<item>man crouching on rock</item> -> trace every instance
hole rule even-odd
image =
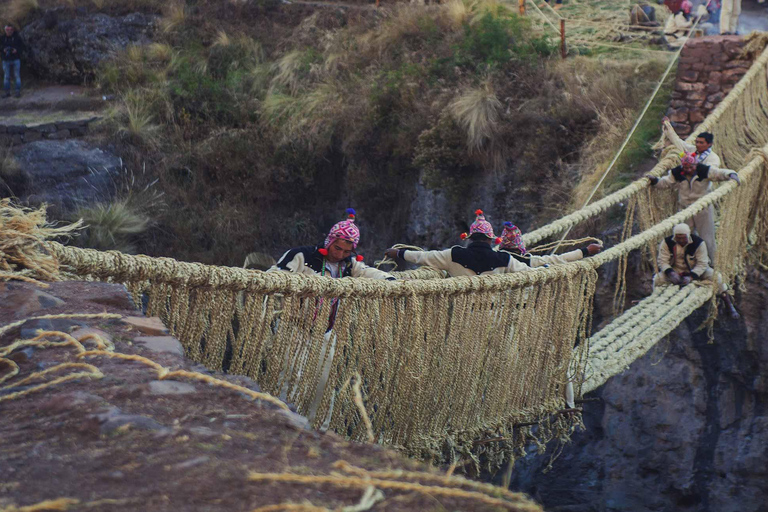
[[[714,270],[710,265],[706,242],[701,238],[691,234],[691,229],[687,224],[683,223],[674,226],[673,235],[664,239],[660,244],[657,258],[659,273],[654,276],[653,287],[669,284],[685,286],[696,280],[709,280],[716,278],[719,292],[731,318],[738,319],[739,315],[735,308],[719,273],[716,274]]]
[[[346,210],[348,218],[335,224],[331,229],[322,245],[301,247],[288,250],[268,272],[282,271],[333,278],[350,277],[395,280],[392,274],[364,265],[362,256],[353,254],[360,241],[360,232],[355,222],[355,210],[350,208]],[[314,421],[332,366],[336,343],[336,339],[332,334],[340,299],[332,299],[331,311],[319,361],[326,361],[316,388],[315,397],[307,415],[310,422]],[[291,372],[295,370],[294,366],[299,362],[286,360],[285,369]],[[330,409],[321,427],[325,427],[333,408],[333,397]],[[289,391],[286,386],[281,392],[281,398],[285,399]],[[302,368],[296,370],[301,375]]]

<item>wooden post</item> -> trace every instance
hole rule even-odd
[[[561,18],[560,22],[561,48],[561,55],[562,59],[565,59],[567,54],[566,46],[565,25],[565,19]]]
[[[519,0],[519,14],[522,16],[526,15],[525,14],[526,9],[525,6],[525,0]]]
[[[376,3],[375,4],[377,9],[379,8],[380,0],[376,0]]]

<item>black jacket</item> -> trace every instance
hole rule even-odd
[[[3,61],[12,61],[21,59],[22,52],[25,50],[25,46],[21,37],[16,31],[10,37],[3,34],[0,38],[0,56]]]

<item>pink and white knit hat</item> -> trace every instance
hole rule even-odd
[[[686,152],[681,154],[681,164],[696,164],[697,160],[696,157],[696,153],[693,152],[689,153]]]
[[[476,220],[470,226],[469,234],[463,232],[460,238],[465,239],[469,236],[478,233],[483,235],[490,239],[494,239],[495,237],[492,226],[485,218],[484,213],[481,209],[475,210]],[[499,243],[500,239],[496,238],[496,243]]]
[[[324,248],[326,249],[336,240],[345,240],[353,243],[353,249],[356,249],[360,239],[360,233],[359,228],[355,225],[354,221],[356,213],[354,209],[348,208],[346,211],[348,218],[335,224],[330,231],[324,242]]]
[[[516,250],[522,255],[527,254],[527,250],[523,240],[521,230],[517,227],[508,221],[504,223],[503,231],[501,237],[501,248],[507,250]]]

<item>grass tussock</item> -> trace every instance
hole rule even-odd
[[[132,166],[150,159],[169,206],[157,221],[171,242],[143,247],[146,252],[239,266],[248,252],[280,252],[287,247],[316,241],[347,205],[356,206],[364,232],[378,235],[364,239],[362,249],[378,249],[402,239],[412,212],[415,188],[421,184],[448,199],[449,209],[433,222],[458,223],[440,231],[461,232],[463,219],[479,203],[524,227],[560,215],[582,175],[591,175],[615,145],[615,139],[644,101],[662,70],[654,64],[581,58],[562,63],[546,33],[499,2],[454,0],[438,5],[396,4],[376,12],[342,13],[323,8],[286,24],[284,12],[268,3],[201,0],[192,10],[181,3],[166,6],[162,39],[151,46],[129,48],[101,67],[99,86],[123,98],[107,126]],[[422,246],[453,242],[420,235],[406,241]]]
[[[0,149],[0,189],[3,195],[9,194],[12,197],[20,197],[27,192],[31,183],[31,179],[29,175],[20,165],[9,148]]]

